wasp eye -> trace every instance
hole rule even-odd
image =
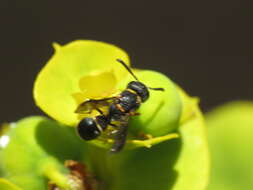
[[[95,123],[94,119],[90,118],[83,118],[85,119],[81,120],[79,124],[78,123],[77,131],[81,138],[85,140],[91,140],[97,138],[101,133],[98,127],[97,126],[96,121]]]

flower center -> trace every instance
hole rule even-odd
[[[115,75],[113,71],[105,71],[101,72],[94,72],[89,75],[84,76],[80,78],[79,83],[79,87],[80,91],[72,94],[72,96],[74,99],[76,103],[77,107],[84,102],[91,99],[101,99],[112,96],[117,92],[116,89],[117,80]],[[84,117],[84,116],[88,114],[78,114],[78,119],[80,119]]]

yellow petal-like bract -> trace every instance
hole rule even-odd
[[[102,94],[107,95],[114,90],[113,84],[125,77],[128,73],[120,64],[116,64],[116,59],[120,58],[129,64],[128,56],[124,51],[117,47],[106,43],[87,40],[78,40],[63,46],[56,44],[54,45],[55,49],[55,53],[38,75],[34,87],[34,96],[36,103],[43,111],[56,120],[70,126],[75,126],[78,122],[78,117],[74,112],[77,106],[77,99],[80,100],[85,97],[94,95],[95,93],[102,92]],[[99,75],[100,72],[100,78],[93,80],[95,75]],[[86,94],[79,93],[86,89]],[[110,89],[107,91],[104,89],[106,88]]]

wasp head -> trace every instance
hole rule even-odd
[[[127,87],[129,89],[134,90],[132,91],[136,92],[137,95],[141,97],[142,102],[145,102],[149,97],[149,92],[147,86],[142,83],[138,81],[133,81],[129,83]]]

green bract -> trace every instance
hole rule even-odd
[[[210,180],[210,185],[208,186],[208,190],[239,190],[237,189],[249,190],[253,189],[253,183],[252,179],[253,175],[253,161],[252,159],[253,155],[252,148],[253,140],[252,136],[253,132],[253,102],[241,101],[236,102],[231,102],[217,108],[207,114],[206,117],[208,128],[208,138],[210,146],[212,164],[212,168]]]
[[[130,123],[131,130],[136,133],[141,133],[151,134],[154,136],[163,136],[176,129],[179,125],[179,120],[181,115],[182,107],[181,98],[180,100],[179,94],[175,86],[171,80],[162,74],[154,71],[143,70],[136,73],[140,81],[144,82],[147,86],[152,87],[162,87],[166,90],[164,92],[158,91],[154,91],[150,90],[150,96],[148,100],[139,107],[138,112],[142,114],[136,117],[132,117]],[[127,78],[129,79],[123,81],[119,86],[122,87],[119,89],[124,89],[129,81],[133,80],[131,76]]]
[[[63,165],[64,161],[73,159],[78,160],[82,160],[82,153],[84,153],[86,149],[80,139],[76,138],[74,131],[56,123],[48,120],[42,117],[30,117],[20,121],[16,124],[12,124],[11,129],[4,135],[9,137],[9,142],[4,147],[0,147],[0,173],[2,173],[1,177],[7,178],[11,182],[19,186],[25,190],[35,190],[46,189],[48,178],[52,178],[65,187],[68,185],[63,180],[55,179],[53,175],[55,170],[66,174],[67,172]]]
[[[69,172],[64,166],[64,161],[69,160],[75,160],[85,164],[91,172],[99,181],[99,188],[107,190],[137,190],[141,189],[150,190],[156,189],[163,190],[184,190],[191,187],[191,190],[204,190],[207,184],[209,167],[209,159],[202,116],[197,106],[195,99],[190,98],[182,92],[179,92],[183,102],[183,113],[181,123],[179,129],[180,138],[162,142],[149,149],[143,147],[133,150],[126,150],[114,155],[108,154],[108,150],[87,144],[75,136],[74,129],[57,123],[41,117],[30,117],[17,122],[5,135],[9,136],[10,141],[0,152],[0,169],[1,177],[5,178],[4,182],[0,181],[0,187],[12,184],[10,188],[17,186],[21,189],[26,190],[43,190],[47,189],[47,184],[49,180],[57,184],[65,190],[78,190],[68,186],[68,180],[66,176]],[[18,190],[16,189],[0,189],[3,190]],[[9,181],[6,185],[6,179]]]

